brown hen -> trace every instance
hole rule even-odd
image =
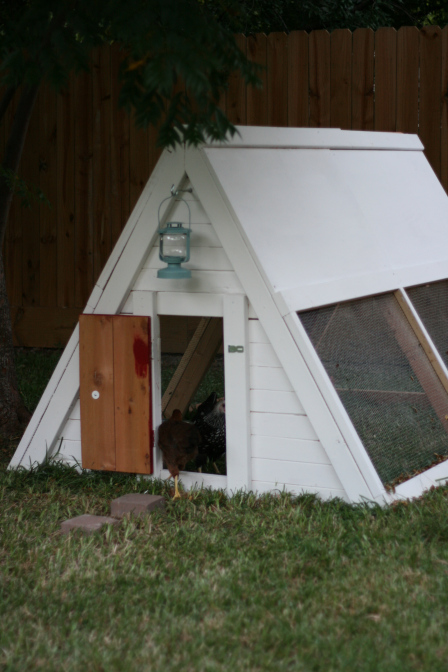
[[[162,452],[164,461],[169,471],[175,482],[175,492],[174,499],[179,498],[178,481],[179,472],[185,468],[186,464],[197,456],[199,447],[201,440],[201,435],[195,426],[182,420],[182,415],[180,410],[177,409],[173,411],[171,418],[163,422],[159,427],[158,440],[159,447]]]

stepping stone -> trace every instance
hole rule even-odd
[[[150,513],[155,510],[165,508],[165,501],[163,497],[155,495],[134,493],[129,493],[131,494],[124,495],[116,499],[111,502],[111,515],[117,518],[120,518],[127,514],[131,513],[137,516]]]
[[[61,525],[61,532],[66,534],[73,530],[79,529],[86,534],[91,534],[101,529],[105,524],[117,525],[120,521],[115,518],[104,516],[100,516],[85,514],[65,521]]]

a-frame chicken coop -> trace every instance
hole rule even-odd
[[[448,198],[424,156],[417,136],[318,129],[245,128],[231,142],[164,152],[114,250],[85,309],[87,327],[81,339],[83,383],[87,409],[80,413],[80,344],[76,328],[10,465],[27,467],[57,452],[60,459],[89,466],[167,476],[153,438],[161,419],[159,315],[200,317],[203,331],[222,319],[226,408],[227,476],[183,472],[181,479],[186,488],[196,483],[234,490],[313,492],[324,498],[337,497],[353,502],[365,499],[384,503],[395,497],[410,497],[448,480],[448,234]],[[159,279],[158,226],[169,218],[186,224],[184,202],[168,196],[173,185],[187,201],[191,214],[190,279]],[[197,340],[208,357],[219,341],[208,343],[200,333]],[[84,451],[93,435],[93,449],[85,458]]]

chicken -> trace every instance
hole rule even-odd
[[[226,450],[225,399],[217,399],[217,393],[213,392],[203,403],[199,405],[193,422],[200,433],[202,438],[202,444],[195,462],[200,469],[208,460],[212,461],[216,472],[220,473],[216,465],[216,460],[224,454]]]
[[[184,469],[187,463],[198,455],[198,449],[201,442],[201,436],[199,431],[193,424],[183,421],[181,411],[177,409],[173,411],[171,418],[163,422],[159,427],[158,440],[159,447],[162,452],[164,461],[169,471],[175,482],[175,490],[174,499],[180,498],[180,494],[178,488],[178,480],[179,472]]]

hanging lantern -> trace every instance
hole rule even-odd
[[[179,200],[184,202],[188,209],[189,215],[188,228],[185,227],[182,222],[174,221],[167,222],[162,228],[160,224],[160,208],[165,201],[177,196],[179,192],[172,190],[172,195],[162,201],[159,207],[158,216],[159,225],[158,230],[160,238],[159,241],[159,258],[168,266],[158,270],[157,277],[167,279],[182,279],[191,278],[191,271],[181,266],[182,263],[189,262],[190,254],[191,213],[187,202],[181,198]]]

